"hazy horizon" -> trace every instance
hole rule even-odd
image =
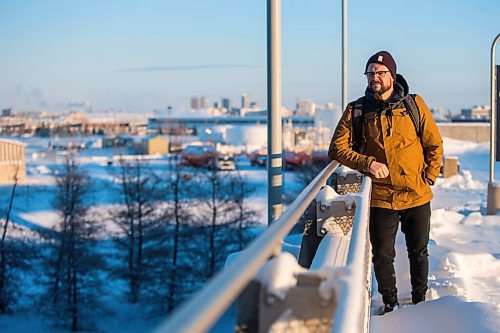
[[[200,0],[136,1],[60,0],[22,0],[14,2],[0,0],[0,39],[4,48],[0,58],[0,108],[14,107],[18,110],[69,110],[77,108],[87,108],[97,111],[112,109],[148,113],[171,106],[181,112],[189,108],[190,97],[205,96],[210,105],[226,97],[232,99],[233,105],[239,106],[241,94],[246,93],[263,108],[267,108],[266,93],[266,1],[242,0],[237,1],[221,0],[208,2]],[[457,112],[462,108],[489,103],[490,83],[490,51],[493,40],[500,31],[500,23],[496,17],[500,9],[500,1],[431,1],[405,2],[382,0],[368,8],[366,2],[348,1],[348,99],[353,100],[363,94],[365,86],[364,69],[367,58],[377,50],[389,50],[397,61],[399,71],[407,80],[412,92],[421,94],[430,107],[441,107]],[[322,0],[282,0],[282,104],[292,109],[299,98],[322,104],[329,102],[340,104],[341,62],[341,2]]]

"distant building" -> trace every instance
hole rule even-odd
[[[134,142],[134,150],[137,154],[146,155],[157,155],[155,154],[164,155],[169,153],[169,142],[167,138],[159,136],[153,137],[147,137],[141,138],[140,142]]]
[[[329,107],[323,108],[318,108],[315,113],[314,120],[314,125],[317,129],[322,128],[326,128],[329,132],[323,135],[327,137],[331,138],[336,127],[341,117],[343,110],[332,105],[326,105]],[[317,141],[319,145],[323,145],[323,141]]]
[[[236,116],[242,116],[244,113],[244,111],[242,115],[242,110],[241,108],[233,107],[232,107],[230,111],[228,113],[229,115]]]
[[[26,145],[18,141],[11,140],[5,139],[0,139],[0,183],[11,183],[16,181],[23,182],[26,177],[25,150]]]
[[[468,119],[489,119],[490,117],[490,108],[491,107],[482,105],[483,106],[476,106],[472,108],[468,109],[462,109],[461,112],[463,118]]]
[[[105,148],[121,148],[129,146],[133,142],[133,138],[131,136],[123,135],[113,135],[102,139],[102,147]]]
[[[10,108],[2,110],[1,115],[1,117],[10,117],[14,116],[14,113],[12,108]]]
[[[200,99],[197,97],[192,97],[191,100],[191,109],[195,109],[196,110],[200,108],[201,106]]]
[[[231,99],[227,98],[223,98],[222,101],[222,107],[226,109],[228,111],[226,112],[230,112],[232,107],[232,104]]]
[[[294,113],[298,116],[314,116],[316,107],[315,103],[312,102],[308,100],[298,100],[297,104],[296,113]]]
[[[200,107],[206,109],[208,108],[208,102],[207,98],[203,96],[203,97],[200,98]]]
[[[246,109],[250,108],[250,98],[248,94],[244,93],[241,98],[241,107],[242,109]]]
[[[432,114],[435,121],[441,122],[448,121],[450,117],[450,112],[442,107],[440,106],[436,107],[429,108]]]

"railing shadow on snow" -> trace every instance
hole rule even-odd
[[[270,258],[279,254],[283,240],[295,225],[338,167],[338,162],[333,161],[323,169],[289,206],[279,218],[275,221],[238,256],[206,283],[204,287],[170,314],[155,332],[162,333],[183,332],[188,333],[209,331],[215,323],[245,289]],[[368,332],[371,282],[371,250],[368,235],[369,195],[371,191],[371,179],[364,176],[359,193],[350,195],[348,199],[355,208],[353,225],[349,234],[348,251],[344,259],[338,262],[332,262],[329,258],[331,253],[338,245],[331,245],[336,242],[335,237],[324,237],[320,244],[325,250],[318,251],[314,259],[312,267],[321,271],[330,270],[335,280],[331,287],[335,289],[335,309],[330,322],[331,332]]]

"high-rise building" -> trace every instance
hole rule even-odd
[[[208,102],[206,97],[204,96],[200,98],[200,107],[206,109],[208,108]]]
[[[191,100],[191,109],[192,109],[196,110],[200,108],[201,105],[200,100],[198,97],[192,97]]]
[[[228,112],[230,112],[232,107],[231,99],[227,98],[223,98],[222,101],[222,107],[226,109],[227,109]]]
[[[250,98],[248,94],[244,93],[241,98],[241,107],[242,109],[246,109],[250,108]]]
[[[2,110],[1,115],[1,117],[10,117],[14,115],[13,109],[11,108],[6,109]]]

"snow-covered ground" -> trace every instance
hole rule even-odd
[[[372,316],[370,331],[375,333],[394,332],[500,332],[500,215],[486,216],[487,185],[489,178],[489,144],[458,141],[445,138],[445,154],[458,156],[460,164],[460,174],[447,179],[439,178],[433,188],[435,196],[431,204],[432,208],[431,229],[429,250],[430,254],[430,264],[428,301],[415,305],[404,305],[398,310],[383,316]],[[398,280],[399,299],[403,301],[410,299],[410,281],[408,260],[403,235],[398,233],[396,265]],[[376,292],[373,298],[372,309],[382,306],[381,296]],[[497,171],[495,178],[500,179]]]
[[[447,179],[439,178],[434,187],[435,198],[432,202],[432,211],[430,251],[430,268],[428,301],[415,306],[405,305],[396,311],[382,316],[372,316],[371,332],[500,332],[500,215],[486,216],[486,193],[489,174],[489,144],[468,142],[445,139],[445,153],[459,157],[461,174]],[[54,183],[51,173],[58,169],[60,161],[52,160],[29,159],[27,183],[19,189],[20,196],[12,220],[29,228],[39,227],[47,228],[52,226],[57,217],[50,205]],[[95,209],[105,211],[118,200],[118,194],[112,191],[113,175],[108,171],[107,154],[95,159],[87,152],[80,157],[80,161],[95,180],[99,190],[91,199]],[[101,329],[112,332],[118,326],[120,332],[142,332],[151,330],[160,320],[141,317],[137,310],[123,306],[114,317],[103,317]],[[262,225],[266,225],[267,187],[267,175],[265,169],[251,166],[243,159],[239,164],[240,171],[248,183],[255,188],[249,200],[261,216]],[[54,330],[45,324],[42,318],[32,316],[31,311],[20,315],[0,317],[0,332],[50,332]],[[403,237],[398,237],[396,265],[398,276],[399,297],[403,302],[410,295],[409,271]],[[302,186],[295,183],[293,173],[287,172],[285,178],[285,190],[294,193]],[[167,164],[166,159],[153,159],[150,164],[155,168],[164,168]],[[373,299],[373,310],[381,306],[381,296],[375,293]],[[500,179],[500,172],[496,171],[496,179]],[[125,315],[131,310],[135,316]]]

